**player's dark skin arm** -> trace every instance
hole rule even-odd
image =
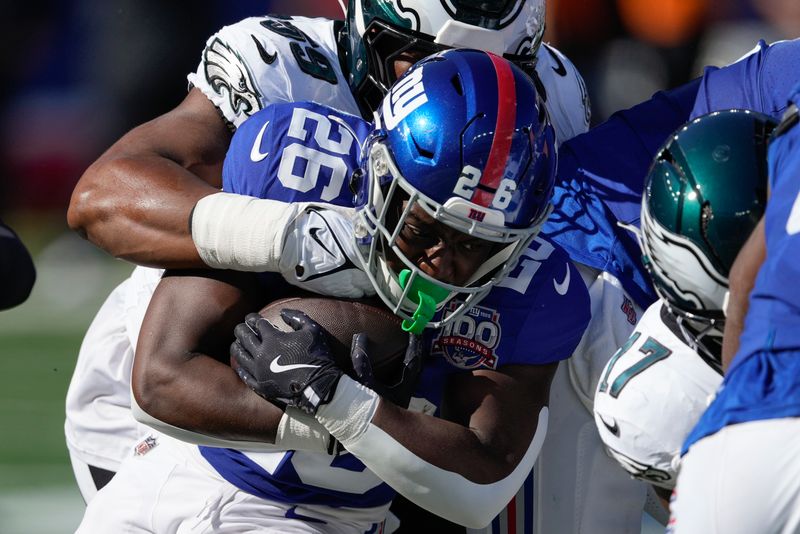
[[[184,429],[223,439],[273,443],[282,410],[266,402],[243,383],[229,365],[229,347],[233,339],[233,330],[246,314],[260,308],[264,301],[264,290],[256,286],[252,273],[204,270],[168,272],[157,287],[147,311],[140,333],[132,376],[132,390],[138,404],[145,412],[159,420]]]
[[[476,483],[485,484],[495,482],[509,475],[518,464],[530,445],[537,425],[539,411],[548,403],[550,384],[557,368],[556,363],[544,365],[508,365],[497,371],[484,370],[452,376],[448,382],[442,409],[445,420],[409,411],[382,400],[372,422],[392,436],[407,449],[431,464],[459,474]]]
[[[189,222],[190,213],[198,199],[218,191],[221,186],[221,168],[231,136],[217,109],[197,88],[191,90],[182,103],[167,113],[130,131],[105,152],[81,177],[73,192],[67,216],[69,226],[93,243],[116,257],[144,265],[171,268],[206,268],[198,255],[190,235]]]
[[[749,308],[749,295],[753,288],[757,274],[766,257],[764,219],[763,216],[738,254],[731,268],[729,275],[729,299],[727,308],[721,357],[724,372],[727,371],[739,347],[740,336],[743,330],[746,315]]]

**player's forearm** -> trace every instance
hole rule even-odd
[[[755,283],[756,276],[766,256],[766,250],[764,228],[764,219],[762,218],[738,254],[731,268],[729,276],[729,295],[726,313],[726,319],[721,356],[723,368],[726,372],[738,350],[740,336],[744,328],[746,314],[749,308],[749,296]]]
[[[221,439],[274,443],[279,422],[283,412],[254,393],[242,383],[231,368],[207,356],[201,355],[188,355],[182,364],[171,367],[154,363],[143,367],[135,366],[132,382],[132,393],[141,410],[158,420],[175,427]],[[162,361],[167,358],[158,357]]]
[[[344,446],[378,476],[410,500],[424,508],[451,521],[473,528],[480,528],[488,524],[519,488],[535,462],[543,442],[547,425],[547,407],[542,407],[537,418],[533,416],[533,428],[522,451],[514,452],[498,439],[493,442],[472,429],[433,417],[410,412],[380,400],[368,389],[355,383],[347,377],[343,377],[331,402],[320,407],[316,417]]]
[[[402,409],[387,401],[382,400],[371,423],[381,429],[393,438],[401,446],[427,463],[461,476],[473,482],[481,484],[489,484],[501,479],[513,471],[520,459],[520,455],[509,451],[505,444],[483,435],[480,430],[464,426],[444,419]]]
[[[68,213],[69,225],[93,243],[116,257],[144,265],[164,268],[189,267],[205,267],[198,254],[190,234],[189,219],[192,208],[199,199],[218,190],[174,162],[154,155],[148,156],[107,158],[93,165],[81,179],[72,196]]]

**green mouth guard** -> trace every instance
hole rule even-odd
[[[412,286],[408,293],[408,298],[418,306],[411,319],[404,319],[401,326],[404,331],[416,334],[421,334],[427,324],[432,318],[436,312],[436,306],[449,295],[449,291],[433,283],[418,276],[416,277]],[[411,274],[410,269],[403,269],[399,274],[399,283],[401,288],[405,289]]]

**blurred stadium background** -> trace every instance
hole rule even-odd
[[[110,258],[66,229],[65,214],[71,191],[84,169],[124,131],[173,107],[186,91],[185,75],[195,68],[206,38],[221,26],[251,15],[274,13],[342,17],[336,0],[242,1],[201,0],[190,3],[158,0],[34,0],[26,2],[3,2],[6,23],[0,52],[0,217],[16,229],[34,256],[39,278],[31,298],[20,307],[0,314],[0,534],[46,534],[74,532],[84,507],[73,481],[63,437],[64,398],[83,333],[108,292],[132,270],[130,265]],[[800,3],[796,0],[548,0],[548,39],[572,59],[586,78],[592,100],[595,124],[619,109],[638,103],[658,89],[678,85],[701,73],[703,64],[723,65],[752,49],[760,37],[768,41],[800,36]],[[659,531],[645,518],[644,532]]]

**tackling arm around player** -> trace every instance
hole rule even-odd
[[[416,60],[439,50],[455,46],[482,48],[531,64],[544,32],[544,0],[528,0],[493,11],[469,9],[450,12],[436,3],[417,1],[402,6],[363,6],[360,0],[348,2],[346,25],[320,20],[318,25],[294,25],[291,18],[249,19],[237,32],[228,27],[210,40],[204,53],[203,70],[189,80],[195,86],[179,106],[162,116],[140,126],[123,136],[84,173],[74,191],[68,213],[69,226],[112,255],[143,265],[167,268],[205,268],[207,258],[220,256],[205,240],[203,232],[189,226],[190,214],[199,200],[220,190],[222,162],[234,127],[270,102],[317,101],[340,110],[369,117],[390,84]],[[228,257],[214,267],[265,270],[259,257],[242,264]],[[409,24],[401,13],[411,11],[415,17],[414,36],[395,30]],[[296,74],[307,79],[301,80],[282,79]],[[214,226],[213,220],[199,223]]]
[[[193,88],[181,104],[173,110],[132,130],[108,149],[81,177],[73,193],[68,212],[68,225],[95,244],[117,257],[143,265],[162,267],[204,267],[189,234],[189,214],[199,199],[219,191],[221,184],[221,167],[231,135],[218,110],[199,89]]]

